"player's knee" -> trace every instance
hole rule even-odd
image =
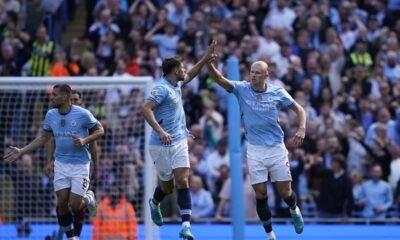
[[[173,192],[174,185],[173,184],[169,184],[167,185],[162,185],[162,186],[161,188],[164,194],[169,194]]]
[[[189,188],[189,182],[188,178],[184,177],[181,178],[176,181],[177,187],[179,189]]]
[[[256,198],[259,199],[263,199],[268,197],[267,193],[268,192],[263,190],[259,190],[255,192],[256,194]]]
[[[283,189],[279,191],[280,196],[284,199],[286,199],[290,197],[291,195],[291,189],[289,188],[287,189]]]
[[[59,199],[58,198],[57,203],[58,208],[64,209],[68,208],[68,200],[64,199]]]
[[[82,201],[78,201],[74,200],[75,201],[70,201],[69,206],[73,212],[79,212],[81,210],[82,206]]]

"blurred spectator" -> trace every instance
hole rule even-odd
[[[369,165],[369,161],[367,159],[368,155],[366,149],[361,142],[364,137],[365,133],[363,127],[351,124],[350,125],[347,134],[349,145],[349,152],[347,156],[347,172],[351,172],[355,170],[363,176],[368,174]]]
[[[385,78],[391,82],[392,84],[396,82],[396,81],[400,81],[400,64],[397,59],[397,55],[395,51],[388,51],[387,54],[387,61],[385,62],[384,69],[384,74]]]
[[[353,200],[352,185],[351,180],[347,177],[346,170],[346,158],[342,155],[334,155],[332,159],[332,165],[330,169],[327,169],[321,172],[322,176],[322,180],[321,187],[318,198],[318,205],[320,217],[325,218],[342,218],[342,221],[346,222],[348,217],[352,217],[351,216],[353,205]]]
[[[265,18],[263,24],[263,26],[269,26],[279,31],[285,32],[285,31],[289,33],[293,31],[292,24],[294,21],[296,16],[295,12],[291,9],[287,7],[287,1],[285,0],[277,0],[276,3],[276,8],[271,9],[267,16]]]
[[[369,145],[371,145],[376,135],[376,129],[379,124],[384,124],[387,131],[386,135],[392,143],[398,143],[398,139],[395,121],[392,120],[390,112],[388,108],[387,107],[383,107],[379,109],[378,108],[377,117],[377,121],[375,122],[369,127],[365,138],[365,142]]]
[[[89,27],[89,38],[93,44],[94,49],[98,49],[98,47],[101,41],[105,41],[104,39],[107,35],[110,32],[114,33],[116,37],[119,37],[120,31],[120,29],[118,25],[112,22],[112,13],[110,9],[108,8],[103,8],[105,9],[101,10],[99,19]]]
[[[176,33],[176,28],[172,23],[168,22],[164,22],[158,21],[154,26],[145,36],[145,40],[153,42],[157,44],[161,60],[162,59],[163,59],[167,57],[167,56],[176,55],[177,52],[179,36]],[[155,34],[155,32],[163,28],[166,32],[162,34]]]
[[[360,217],[361,213],[361,212],[363,209],[363,205],[361,202],[363,201],[361,201],[363,197],[363,178],[361,174],[361,173],[356,170],[352,170],[350,173],[350,177],[352,181],[352,185],[353,187],[352,191],[353,197],[354,202],[353,211],[352,215],[356,217]]]
[[[228,142],[226,138],[222,138],[217,144],[216,149],[209,154],[206,160],[208,165],[208,168],[210,172],[209,175],[211,180],[214,181],[220,177],[220,167],[223,165],[229,166],[230,164],[230,160],[228,148]]]
[[[197,175],[192,175],[190,178],[190,190],[192,201],[192,220],[197,222],[200,218],[204,218],[211,217],[214,211],[214,203],[210,192],[204,189],[201,177]]]
[[[249,176],[247,172],[247,167],[243,165],[242,170],[243,170],[244,186],[243,184],[245,218],[247,221],[251,221],[257,219],[257,216],[255,204],[255,195],[254,191],[251,186]],[[215,215],[216,221],[221,221],[227,217],[231,217],[231,211],[232,207],[230,203],[231,201],[231,193],[232,189],[231,178],[230,178],[225,181],[221,190],[219,193],[219,201]]]
[[[78,75],[79,71],[79,66],[75,63],[68,63],[67,61],[67,57],[65,51],[61,50],[58,50],[55,54],[55,62],[51,70],[50,76],[54,77],[73,76],[74,76]]]
[[[362,184],[362,190],[360,200],[356,203],[363,206],[362,216],[366,218],[378,219],[381,220],[385,219],[387,210],[390,208],[393,202],[393,195],[389,185],[387,182],[380,179],[382,175],[382,170],[380,166],[376,164],[372,167],[371,172],[371,178],[373,179],[367,181]]]
[[[18,59],[16,56],[15,51],[11,43],[10,39],[4,39],[2,43],[1,42],[1,47],[0,68],[0,75],[3,76],[19,76],[21,71],[19,63],[17,60]]]
[[[33,165],[32,155],[26,154],[21,157],[22,159],[18,163],[18,174],[24,177],[19,177],[14,180],[16,201],[15,203],[16,217],[18,222],[22,222],[24,218],[30,217],[34,217],[43,216],[45,209],[43,205],[45,194],[43,190],[42,182],[39,176],[33,172]]]
[[[223,116],[215,109],[215,104],[210,100],[209,100],[204,103],[203,108],[203,116],[200,117],[199,122],[200,126],[202,126],[204,132],[203,135],[204,139],[210,144],[211,148],[214,148],[222,136],[222,132],[223,128],[224,120]]]
[[[26,1],[25,14],[25,24],[24,28],[30,36],[34,36],[37,31],[37,30],[42,23],[45,12],[41,4],[41,0],[32,0],[30,1]]]
[[[98,205],[98,211],[97,215],[93,220],[93,240],[119,239],[136,240],[138,236],[138,227],[136,215],[135,211],[132,205],[127,201],[118,188],[119,187],[115,185],[111,187],[110,192]]]
[[[30,68],[29,75],[38,77],[39,76],[50,76],[51,71],[55,49],[55,45],[52,41],[48,39],[47,30],[45,26],[41,25],[38,29],[36,33],[36,41],[34,41],[32,47],[32,51],[30,61]]]

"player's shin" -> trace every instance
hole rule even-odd
[[[83,224],[85,219],[85,209],[81,209],[80,211],[74,213],[74,220],[73,224],[74,230],[74,235],[79,237],[81,233]]]
[[[185,227],[190,227],[191,213],[192,206],[191,201],[191,196],[188,188],[183,188],[185,189],[179,189],[177,190],[178,196],[177,195],[178,204],[180,208],[180,213],[182,220],[182,226]]]
[[[289,206],[290,209],[294,210],[296,208],[297,204],[297,196],[295,192],[293,191],[291,191],[291,193],[290,197],[289,197],[285,199],[284,198],[285,203]]]
[[[153,198],[152,199],[152,203],[154,204],[153,208],[155,208],[161,201],[162,203],[162,201],[166,195],[162,190],[160,186],[157,186],[154,192]]]
[[[57,216],[59,224],[63,231],[65,232],[67,239],[73,239],[74,237],[74,230],[72,225],[73,221],[73,217],[71,212],[69,211],[67,214],[61,215],[58,214],[58,208],[57,210]]]
[[[262,223],[267,234],[272,232],[272,215],[268,205],[268,198],[264,198],[260,199],[256,199],[256,205],[257,213]]]

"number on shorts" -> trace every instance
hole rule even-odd
[[[83,186],[82,186],[84,191],[85,190],[89,187],[88,186],[89,183],[87,179],[83,179]]]

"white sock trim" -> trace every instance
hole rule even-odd
[[[294,210],[290,209],[290,213],[295,214],[293,213],[300,214],[301,213],[299,208],[297,205],[296,208]]]
[[[150,205],[152,209],[159,208],[160,204],[156,205],[156,203],[155,205],[152,199],[150,201]]]
[[[182,227],[189,228],[190,226],[190,222],[189,221],[185,221],[182,223]]]
[[[267,232],[268,239],[272,239],[275,240],[276,238],[276,237],[273,231],[272,231],[268,233]]]

